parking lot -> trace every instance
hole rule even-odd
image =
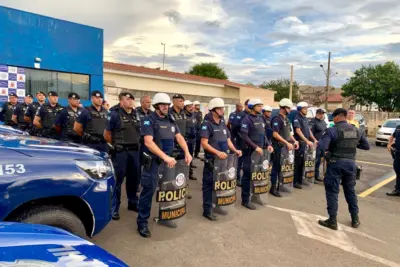
[[[187,215],[180,220],[178,229],[169,229],[150,223],[153,238],[143,239],[136,232],[136,214],[121,207],[121,220],[111,222],[105,230],[93,239],[94,242],[118,257],[131,266],[239,266],[400,266],[400,243],[400,226],[398,222],[400,210],[400,198],[389,198],[384,193],[393,189],[394,181],[384,184],[394,175],[391,158],[385,147],[376,147],[371,139],[371,151],[359,151],[358,162],[363,168],[362,178],[357,183],[357,194],[367,193],[365,197],[359,197],[360,215],[361,225],[359,229],[350,228],[350,218],[342,192],[340,197],[338,221],[341,224],[338,231],[333,231],[318,226],[317,219],[326,217],[326,204],[323,185],[314,185],[312,189],[295,190],[291,196],[279,199],[269,196],[267,206],[254,211],[247,210],[240,205],[240,196],[237,202],[232,216],[219,218],[218,222],[211,222],[202,217],[201,194],[201,183],[202,163],[198,160],[194,161],[200,167],[195,170],[198,180],[189,182],[193,198],[188,201]],[[156,207],[152,213],[156,215]]]

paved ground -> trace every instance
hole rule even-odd
[[[317,185],[310,189],[296,190],[291,196],[280,199],[268,197],[268,207],[261,207],[253,212],[240,206],[238,201],[230,217],[223,218],[214,223],[208,221],[201,216],[201,181],[190,181],[193,197],[188,204],[188,213],[179,223],[179,229],[166,229],[151,222],[151,230],[153,235],[152,239],[143,239],[136,233],[136,213],[121,209],[121,221],[113,222],[100,234],[93,239],[94,242],[123,260],[131,266],[150,266],[154,267],[185,266],[336,266],[400,266],[400,226],[398,222],[400,210],[400,198],[387,198],[384,193],[393,188],[393,182],[363,198],[359,198],[361,225],[360,229],[352,229],[346,203],[341,194],[338,220],[341,224],[339,231],[330,231],[319,226],[316,222],[321,216],[326,216],[326,205],[323,185]],[[368,152],[359,152],[358,160],[384,165],[361,163],[364,170],[362,180],[357,183],[357,193],[361,192],[376,184],[383,175],[391,176],[392,168],[390,167],[391,159],[385,148],[372,146],[372,150]],[[201,167],[196,170],[197,177],[201,177]],[[196,160],[196,164],[201,165],[200,161]]]

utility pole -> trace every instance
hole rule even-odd
[[[163,57],[163,69],[164,71],[165,57],[165,43],[162,43],[160,44],[164,46]]]
[[[291,65],[291,69],[290,82],[290,86],[289,99],[292,100],[293,84],[293,65]]]
[[[331,70],[330,69],[331,53],[332,52],[329,52],[328,61],[328,69],[326,75],[326,81],[325,98],[325,109],[327,112],[328,108],[328,93],[329,89],[330,75]]]

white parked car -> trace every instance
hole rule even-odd
[[[399,124],[400,126],[400,119],[390,119],[386,121],[385,122],[381,127],[381,125],[377,126],[380,127],[376,135],[376,140],[375,142],[377,146],[379,146],[383,144],[388,144],[390,136],[394,133],[395,129]]]

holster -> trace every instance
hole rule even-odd
[[[205,160],[205,167],[207,168],[211,171],[215,170],[214,169],[214,160],[212,159],[207,159],[209,160]]]
[[[153,158],[145,152],[143,152],[141,156],[142,158],[143,169],[148,172],[150,172],[152,164]]]

